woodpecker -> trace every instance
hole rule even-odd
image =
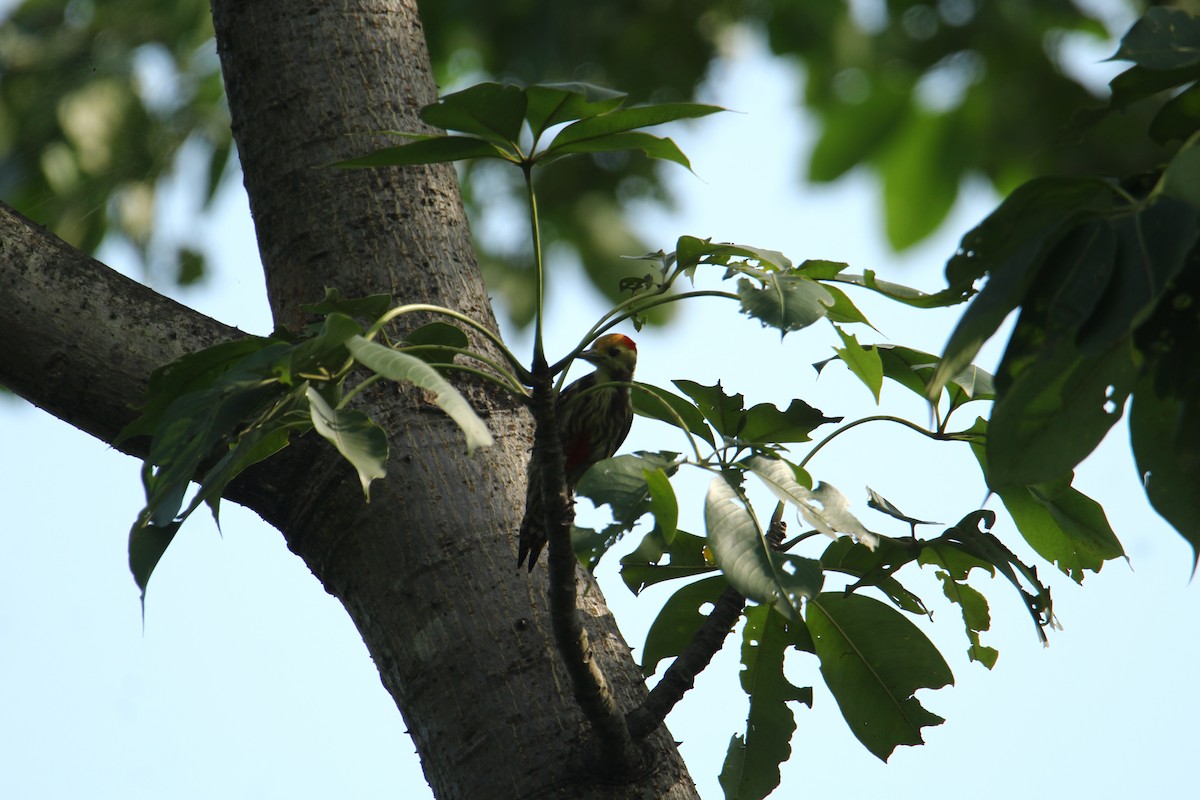
[[[584,475],[594,464],[613,456],[626,437],[632,423],[633,411],[628,386],[608,386],[598,389],[591,388],[606,383],[631,381],[636,366],[637,350],[633,340],[622,334],[607,334],[598,339],[578,357],[596,366],[595,371],[573,382],[559,395],[556,405],[557,417],[565,464],[566,485],[571,496]],[[531,460],[528,472],[526,510],[519,534],[518,568],[528,559],[528,571],[532,571],[548,539],[544,529],[540,472]]]

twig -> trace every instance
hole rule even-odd
[[[577,609],[576,559],[571,545],[570,534],[573,512],[565,480],[564,459],[556,419],[556,399],[550,373],[543,359],[534,366],[533,409],[536,424],[534,452],[543,495],[544,524],[548,537],[549,606],[555,640],[573,687],[575,699],[595,731],[602,759],[617,774],[630,773],[634,756],[632,741],[625,719],[592,653],[587,633],[581,623]]]
[[[745,607],[746,597],[728,585],[716,602],[713,609],[681,654],[674,660],[657,685],[652,689],[644,702],[627,716],[630,735],[640,740],[658,727],[673,708],[694,685],[695,679],[708,665],[727,637]],[[781,502],[776,508],[765,538],[771,549],[780,550],[787,525],[782,520],[784,506]]]
[[[636,738],[643,738],[659,727],[672,709],[694,685],[695,677],[706,668],[729,634],[745,606],[746,598],[734,588],[727,586],[716,602],[715,606],[682,653],[676,658],[642,704],[627,716],[630,735]]]

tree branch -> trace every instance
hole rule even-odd
[[[4,343],[0,350],[0,384],[66,422],[112,445],[117,433],[136,416],[135,404],[143,398],[148,377],[154,369],[184,354],[245,334],[176,302],[120,274],[64,242],[5,204],[0,202],[0,318],[5,319]],[[118,445],[123,452],[144,457],[146,440],[132,440]]]
[[[548,538],[549,603],[555,641],[573,685],[575,699],[595,731],[602,758],[609,769],[620,775],[630,774],[633,755],[632,740],[624,717],[593,654],[587,633],[578,616],[576,570],[578,565],[570,540],[573,511],[565,478],[564,460],[556,415],[556,394],[553,390],[553,378],[543,358],[534,364],[533,409],[536,424],[534,450],[543,501],[544,523]]]
[[[708,665],[719,650],[745,607],[746,597],[728,585],[716,602],[713,609],[681,654],[675,659],[643,703],[626,717],[631,737],[640,739],[659,727],[673,708],[694,685],[695,679]],[[782,519],[784,504],[778,503],[765,538],[771,549],[780,550],[787,526]]]

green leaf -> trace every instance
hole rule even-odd
[[[514,85],[485,82],[439,98],[437,102],[424,107],[421,112],[421,118],[429,125],[447,130],[454,130],[477,136],[505,147],[515,147],[525,118],[527,102],[525,91]]]
[[[679,509],[678,502],[668,477],[660,467],[652,470],[643,469],[643,476],[649,495],[649,506],[656,522],[656,527],[668,546],[672,543],[677,530]]]
[[[1185,201],[1196,211],[1200,211],[1200,132],[1192,135],[1176,153],[1166,167],[1156,191]]]
[[[636,414],[668,423],[701,438],[710,445],[714,445],[714,439],[711,431],[697,407],[687,400],[662,388],[645,383],[635,382],[631,396],[633,407]]]
[[[1071,476],[1056,481],[1002,491],[1000,497],[1021,534],[1036,552],[1078,583],[1082,583],[1085,570],[1099,572],[1105,561],[1125,556],[1123,547],[1108,523],[1104,510],[1099,504],[1071,486]]]
[[[836,279],[840,282],[861,286],[897,302],[917,308],[936,308],[952,306],[965,301],[974,293],[970,282],[953,285],[939,292],[931,294],[904,285],[877,279],[874,271],[865,270],[863,275],[841,274]]]
[[[845,293],[835,286],[825,283],[823,287],[833,299],[833,303],[828,308],[826,314],[832,323],[843,324],[859,323],[874,327],[865,316],[850,299]]]
[[[867,73],[869,82],[863,102],[836,102],[825,104],[821,132],[810,157],[808,172],[810,180],[822,183],[831,182],[872,156],[893,134],[909,109],[912,96],[913,84],[911,80],[892,75],[881,75],[870,81],[871,73]]]
[[[582,119],[569,125],[558,133],[544,152],[550,155],[556,151],[581,152],[578,148],[586,142],[602,139],[617,134],[679,120],[704,116],[724,110],[720,107],[693,103],[671,103],[635,107],[615,110],[609,113]]]
[[[831,538],[836,538],[839,533],[849,534],[870,547],[874,547],[879,539],[848,511],[849,502],[835,487],[822,482],[812,491],[797,482],[792,467],[782,460],[753,455],[746,463],[749,469],[757,476],[778,500],[794,505],[803,519],[817,530]]]
[[[827,417],[822,412],[799,399],[793,399],[786,410],[782,411],[772,404],[766,403],[757,404],[744,412],[744,419],[739,438],[746,442],[768,444],[807,442],[811,440],[811,432],[821,425],[841,421],[840,417],[835,418]]]
[[[1079,349],[1090,355],[1103,351],[1144,321],[1173,278],[1183,269],[1188,254],[1197,239],[1197,208],[1184,200],[1159,192],[1137,209],[1137,213],[1122,215],[1114,221],[1116,236],[1116,255],[1112,277],[1104,294],[1079,337]]]
[[[306,393],[310,406],[312,424],[317,433],[333,444],[336,448],[356,470],[368,502],[370,484],[373,480],[385,477],[388,448],[386,433],[363,412],[352,409],[335,409],[329,406],[314,387],[308,386]]]
[[[1045,628],[1059,627],[1053,612],[1053,604],[1049,589],[1038,578],[1036,568],[1025,565],[995,536],[985,529],[994,525],[995,513],[989,510],[978,510],[967,515],[937,539],[925,543],[920,556],[921,564],[937,564],[944,567],[960,582],[972,568],[981,568],[993,574],[997,571],[1007,579],[1021,596],[1037,630],[1037,635],[1044,646],[1048,643]],[[1032,591],[1025,590],[1027,584]]]
[[[621,559],[620,575],[630,590],[636,595],[647,587],[661,582],[698,575],[713,571],[717,568],[707,560],[704,552],[707,545],[707,539],[679,530],[669,546],[658,530],[646,534],[636,549]],[[669,556],[663,563],[663,555]]]
[[[987,448],[987,478],[989,487],[999,490],[1055,480],[1069,472],[1098,445],[1111,426],[1119,419],[1136,374],[1130,342],[1123,340],[1107,352],[1094,357],[1082,357],[1066,342],[1040,354],[1035,362],[1018,374],[1011,387],[996,401],[988,427]]]
[[[393,306],[393,297],[389,294],[374,294],[357,298],[342,298],[339,289],[326,287],[324,298],[320,302],[301,305],[301,310],[307,314],[325,316],[338,313],[351,318],[373,322],[383,316]]]
[[[920,598],[901,584],[893,575],[904,565],[913,561],[919,555],[920,549],[914,542],[881,537],[874,549],[856,542],[850,537],[839,537],[829,544],[819,560],[826,571],[835,571],[854,576],[859,580],[847,587],[846,592],[852,592],[864,587],[876,587],[885,594],[895,606],[912,614],[930,615],[928,609]]]
[[[701,239],[691,236],[681,236],[677,241],[677,248],[674,255],[680,268],[686,270],[693,270],[701,264],[705,264],[735,268],[739,265],[756,264],[761,270],[786,272],[792,270],[792,262],[782,252],[748,245],[731,243],[715,243],[710,239]]]
[[[527,100],[526,116],[535,139],[540,138],[546,129],[556,124],[604,114],[619,108],[628,96],[624,93],[582,82],[538,84],[525,88]]]
[[[468,455],[477,447],[493,445],[493,440],[483,420],[477,415],[463,396],[428,364],[419,359],[367,340],[359,336],[352,336],[347,343],[348,349],[358,362],[391,380],[410,382],[433,393],[435,403],[460,426],[465,435]]]
[[[1147,497],[1157,512],[1173,526],[1192,546],[1194,557],[1193,572],[1200,561],[1200,494],[1196,488],[1196,477],[1200,468],[1200,414],[1195,396],[1184,398],[1157,393],[1154,384],[1154,374],[1141,377],[1135,391],[1130,416],[1130,432],[1133,452],[1139,475],[1143,477]]]
[[[885,762],[898,745],[923,745],[922,728],[940,724],[944,719],[923,708],[914,696],[917,689],[936,689],[953,683],[953,675],[939,652],[918,628],[893,609],[863,595],[824,592],[806,603],[806,620],[813,639],[822,674],[853,733],[869,751]]]
[[[834,305],[834,297],[824,286],[799,274],[770,272],[763,276],[759,285],[747,278],[738,279],[737,291],[741,304],[741,311],[749,316],[758,319],[763,325],[778,328],[782,335],[804,328],[826,316],[830,307]]]
[[[1186,140],[1200,128],[1200,84],[1193,84],[1166,103],[1156,114],[1150,125],[1150,135],[1157,143],[1166,144],[1173,140]]]
[[[412,134],[402,134],[414,139],[411,143],[399,146],[382,148],[363,156],[336,162],[333,166],[344,168],[369,168],[417,165],[450,162],[479,158],[498,158],[507,160],[509,156],[495,145],[477,138],[457,136],[428,136]]]
[[[734,736],[719,778],[726,796],[740,800],[760,800],[768,796],[780,783],[779,766],[791,756],[791,738],[796,728],[794,716],[788,702],[799,702],[812,707],[812,688],[795,686],[784,676],[784,659],[787,648],[796,646],[797,636],[793,629],[805,627],[803,622],[786,618],[771,606],[759,606],[745,610],[746,624],[743,631],[741,683],[750,700],[745,737]],[[807,641],[806,631],[799,637]]]
[[[466,349],[470,344],[466,333],[452,324],[440,321],[435,321],[423,325],[408,333],[404,338],[405,345],[421,348],[416,353],[409,353],[429,363],[452,363],[456,354],[454,350],[445,348]]]
[[[892,135],[892,144],[879,156],[885,206],[885,229],[889,243],[897,252],[910,247],[934,232],[946,217],[956,200],[962,172],[962,162],[957,156],[958,150],[954,136],[954,112],[938,113],[913,109]]]
[[[966,367],[1011,311],[1021,303],[1043,260],[1067,234],[1078,219],[1085,214],[1101,215],[1113,206],[1113,193],[1108,184],[1097,179],[1065,178],[1040,178],[1020,186],[982,223],[964,237],[958,252],[947,264],[946,275],[951,288],[965,292],[979,278],[987,273],[988,282],[964,312],[952,334],[927,390],[929,399],[936,399],[948,379]]]
[[[715,604],[728,584],[723,576],[718,575],[697,581],[681,588],[668,599],[650,627],[643,650],[642,661],[642,673],[647,677],[654,675],[661,660],[678,656],[692,640],[707,618],[699,609],[707,604]]]
[[[876,402],[879,402],[883,379],[883,368],[880,355],[874,347],[866,348],[862,347],[855,336],[846,333],[839,327],[835,325],[835,329],[844,344],[844,348],[834,348],[839,358],[845,363],[852,373],[860,379],[871,392]]]
[[[155,525],[142,516],[131,529],[128,546],[130,568],[141,595],[143,609],[148,582],[155,568],[182,524],[175,521],[165,525]]]
[[[798,618],[802,599],[811,597],[819,590],[824,578],[818,561],[780,553],[769,549],[751,514],[741,502],[725,477],[719,475],[711,482],[705,505],[705,520],[708,537],[713,555],[731,585],[749,599],[759,603],[773,605],[791,619]]]
[[[634,131],[607,134],[564,144],[546,152],[539,160],[545,163],[566,155],[580,153],[616,152],[620,151],[637,150],[651,158],[674,162],[690,170],[691,166],[686,156],[670,138],[656,136],[643,132]]]
[[[998,651],[994,648],[982,645],[980,639],[981,633],[990,629],[990,617],[989,608],[985,597],[972,587],[965,583],[957,581],[947,572],[937,571],[937,577],[943,582],[943,592],[950,601],[960,606],[962,617],[970,645],[967,652],[970,660],[981,663],[989,670],[993,668],[998,658]]]
[[[746,423],[744,408],[744,398],[743,394],[726,395],[720,381],[713,386],[705,386],[689,380],[672,380],[672,383],[694,401],[698,409],[703,416],[721,436],[732,438],[737,437]]]
[[[650,491],[645,478],[645,472],[662,469],[666,475],[674,474],[678,464],[675,453],[640,453],[623,455],[601,461],[586,472],[576,489],[576,495],[588,498],[598,508],[606,504],[610,507],[613,522],[600,532],[578,527],[574,542],[577,556],[588,566],[589,570],[594,570],[603,554],[637,523],[639,519],[651,510]]]
[[[1148,69],[1163,70],[1174,69],[1200,63],[1200,18],[1182,9],[1152,7],[1132,26],[1122,39],[1120,46],[1113,59],[1133,61]]]
[[[158,428],[168,407],[183,395],[208,388],[222,375],[243,359],[273,345],[273,353],[279,353],[284,346],[276,340],[259,337],[248,337],[219,344],[185,355],[154,371],[149,377],[145,403],[141,415],[122,430],[116,440],[117,444],[136,436],[153,435]]]

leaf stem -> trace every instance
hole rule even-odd
[[[371,341],[388,323],[405,314],[417,312],[435,313],[452,318],[476,330],[495,346],[512,368],[519,381],[527,381],[531,377],[529,372],[504,343],[498,335],[482,323],[461,312],[446,307],[430,304],[419,303],[398,306],[390,310],[374,323],[363,337]]]
[[[861,418],[838,428],[823,439],[801,460],[797,466],[802,469],[816,454],[834,439],[854,428],[865,423],[882,421],[891,422],[901,425],[934,440],[945,441],[954,441],[965,440],[964,434],[967,432],[949,433],[928,430],[906,419],[889,415],[874,415]]]

